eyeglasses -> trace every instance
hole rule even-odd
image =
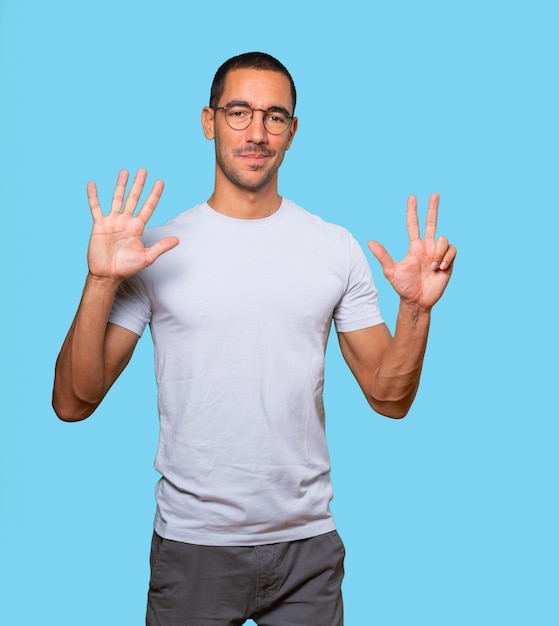
[[[284,112],[273,109],[266,110],[254,108],[247,105],[231,105],[233,106],[212,107],[214,111],[223,110],[226,122],[233,130],[243,130],[249,127],[253,120],[255,110],[263,112],[263,123],[267,132],[274,135],[278,135],[283,133],[290,127],[293,117],[288,115]]]

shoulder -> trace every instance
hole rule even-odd
[[[334,262],[339,263],[347,262],[350,266],[357,262],[363,262],[365,255],[361,246],[351,232],[345,227],[326,221],[321,217],[302,208],[294,202],[287,200],[286,206],[290,221],[288,222],[290,233],[289,237],[293,241],[303,241],[310,254],[317,254],[321,252]]]
[[[346,243],[354,239],[351,233],[344,227],[334,223],[328,222],[318,215],[310,212],[300,206],[291,200],[284,199],[286,213],[291,220],[298,222],[298,226],[312,232],[316,236],[320,236],[324,238]]]
[[[149,246],[167,236],[176,236],[180,239],[183,232],[190,231],[199,223],[203,221],[205,213],[204,208],[204,204],[199,204],[178,214],[162,225],[156,226],[151,226],[145,229],[143,238],[146,246]]]

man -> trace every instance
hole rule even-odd
[[[202,110],[202,125],[206,138],[215,142],[216,166],[214,191],[207,202],[183,213],[161,227],[144,229],[163,191],[163,182],[157,181],[142,208],[134,215],[147,175],[139,169],[127,199],[125,195],[128,173],[120,172],[109,215],[101,211],[94,182],[87,187],[94,224],[88,252],[89,271],[80,305],[57,362],[52,406],[62,420],[83,420],[96,409],[131,357],[139,337],[148,323],[154,340],[161,431],[156,467],[162,476],[157,488],[157,510],[152,547],[147,622],[150,626],[184,624],[199,626],[243,624],[248,618],[267,626],[339,625],[343,623],[341,592],[344,552],[328,507],[332,496],[322,400],[325,348],[332,319],[335,323],[342,352],[373,410],[396,419],[408,413],[418,387],[432,309],[448,284],[456,251],[443,236],[435,240],[438,199],[434,194],[429,201],[425,239],[420,239],[415,198],[409,198],[406,217],[411,248],[402,263],[395,263],[378,242],[368,244],[401,300],[393,339],[379,314],[375,289],[365,257],[348,231],[310,214],[278,194],[278,170],[297,130],[295,85],[287,69],[274,58],[259,52],[231,58],[218,69],[211,91],[210,105]]]

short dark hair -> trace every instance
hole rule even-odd
[[[215,75],[212,83],[210,95],[210,107],[216,107],[222,95],[225,88],[225,83],[227,75],[230,71],[238,69],[249,69],[275,71],[285,75],[290,81],[293,104],[293,115],[296,103],[296,88],[292,76],[284,65],[274,57],[268,54],[260,52],[248,52],[231,58],[226,61],[220,66]]]

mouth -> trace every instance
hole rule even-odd
[[[269,158],[268,155],[258,154],[247,154],[245,155],[241,155],[241,158],[248,162],[261,163],[268,158]]]
[[[236,155],[244,158],[253,159],[262,159],[274,156],[275,151],[261,148],[259,149],[250,148],[248,149],[242,149],[236,151]]]
[[[250,169],[256,171],[263,169],[265,166],[266,162],[270,157],[270,155],[259,152],[257,153],[251,152],[249,153],[241,154],[240,158],[246,165]]]

